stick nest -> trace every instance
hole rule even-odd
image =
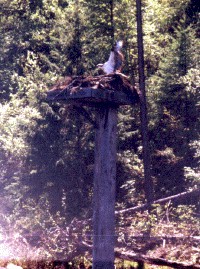
[[[71,93],[78,92],[78,91],[86,88],[90,88],[95,90],[98,89],[104,90],[119,91],[125,92],[127,95],[132,96],[136,99],[139,99],[139,97],[137,89],[130,82],[129,78],[126,76],[122,74],[109,74],[111,75],[89,76],[68,76],[57,82],[50,90],[50,92],[54,92],[60,93],[58,92],[68,91]]]

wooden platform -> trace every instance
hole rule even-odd
[[[47,100],[53,102],[62,102],[70,104],[93,106],[100,104],[114,105],[118,106],[125,105],[131,105],[136,103],[140,100],[137,92],[135,88],[125,79],[119,75],[113,74],[115,75],[109,76],[89,77],[83,78],[85,77],[68,77],[63,81],[54,86],[51,90],[47,92]]]
[[[85,88],[83,89],[82,89],[77,92],[72,93],[64,91],[60,92],[48,92],[47,95],[47,100],[50,101],[64,101],[65,103],[72,104],[76,103],[77,104],[83,105],[87,105],[99,103],[108,103],[120,105],[130,105],[135,103],[137,101],[131,96],[129,96],[123,92],[114,92],[116,91],[97,89],[95,90],[91,88]]]

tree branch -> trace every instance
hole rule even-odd
[[[156,200],[151,203],[151,205],[156,204],[162,204],[168,201],[173,200],[180,200],[180,199],[188,197],[192,195],[196,195],[200,194],[200,189],[195,189],[197,190],[188,191],[180,193],[175,195],[160,199]],[[134,212],[141,210],[145,210],[149,208],[149,204],[147,203],[145,204],[125,209],[116,211],[115,212],[116,215],[127,213]]]

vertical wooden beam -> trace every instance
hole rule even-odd
[[[117,116],[117,107],[104,107],[99,108],[97,112],[97,119],[98,129],[96,130],[95,153],[94,185],[94,197],[93,226],[93,269],[114,269],[114,255],[115,233],[115,208],[116,164],[116,150]]]

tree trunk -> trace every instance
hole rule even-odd
[[[114,45],[114,30],[115,32],[114,25],[114,17],[113,13],[114,5],[113,0],[111,0],[109,1],[110,7],[110,20],[111,28],[111,32],[112,46]]]
[[[145,84],[144,63],[144,55],[143,42],[142,21],[141,0],[136,0],[137,16],[137,33],[138,55],[138,68],[139,76],[140,96],[140,100],[141,122],[142,140],[143,148],[143,152],[144,174],[144,186],[147,203],[149,203],[149,204],[154,200],[153,185],[151,174],[151,168],[150,153],[149,148],[148,127],[147,110],[146,97]]]
[[[116,143],[117,121],[117,108],[103,106],[97,112],[97,121],[98,129],[96,130],[95,153],[94,189],[94,196],[93,231],[93,269],[114,269],[114,255],[115,233],[115,203],[116,169]]]

